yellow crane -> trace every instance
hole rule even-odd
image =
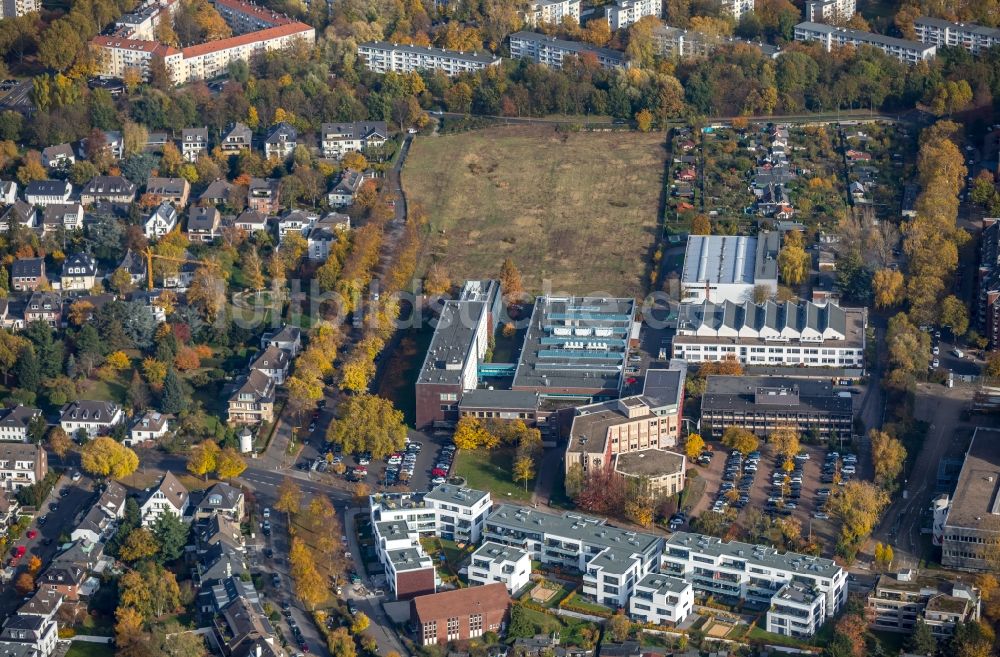
[[[147,265],[147,290],[153,291],[153,258],[183,264],[190,263],[195,263],[209,267],[217,270],[221,269],[218,263],[212,261],[193,259],[195,258],[175,258],[154,253],[148,247],[142,252],[145,257]]]

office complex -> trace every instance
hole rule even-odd
[[[594,46],[581,42],[558,39],[539,33],[522,31],[510,35],[510,47],[511,57],[515,59],[524,58],[556,68],[561,68],[565,59],[576,57],[585,59],[593,57],[599,65],[605,68],[623,68],[627,66],[625,54],[619,51]]]
[[[779,232],[762,232],[759,236],[710,236],[693,235],[688,237],[681,277],[681,293],[683,302],[697,302],[708,301],[716,303],[728,302],[739,303],[753,301],[758,288],[768,296],[776,295],[778,283],[777,257],[781,247],[781,237]]]
[[[647,16],[660,17],[662,13],[662,0],[616,0],[605,8],[607,20],[612,30],[624,29]]]
[[[376,41],[359,44],[357,52],[368,69],[380,73],[392,72],[403,73],[426,70],[439,70],[450,76],[474,72],[490,66],[498,66],[502,59],[486,51],[479,52],[475,51],[470,52]]]
[[[749,365],[787,365],[813,367],[864,367],[865,330],[867,314],[865,309],[842,308],[831,303],[821,307],[808,302],[801,303],[768,301],[763,304],[743,303],[683,303],[679,305],[677,329],[673,342],[673,357],[691,362],[719,361],[730,359]]]
[[[918,40],[922,43],[938,47],[943,46],[961,47],[975,54],[987,49],[1000,45],[1000,28],[992,28],[970,23],[957,23],[930,17],[919,17],[914,22],[914,27]]]
[[[706,390],[702,399],[702,432],[719,439],[727,427],[739,427],[749,430],[764,438],[779,428],[790,428],[802,434],[813,434],[818,438],[826,439],[832,436],[851,437],[853,428],[853,400],[850,392],[835,389],[828,378],[818,379],[792,379],[777,377],[763,377],[709,375],[706,382]]]
[[[856,0],[807,0],[805,8],[805,21],[819,23],[847,22],[856,12]]]
[[[530,508],[503,504],[497,507],[486,519],[484,533],[485,540],[526,551],[532,559],[548,565],[571,569],[583,573],[583,593],[594,598],[598,602],[615,608],[627,606],[636,584],[647,574],[658,570],[658,562],[663,551],[664,539],[656,535],[620,529],[607,525],[605,520],[569,512],[559,515],[542,513]]]
[[[822,43],[825,50],[830,51],[833,47],[855,46],[872,46],[904,63],[912,64],[933,59],[936,53],[935,46],[913,41],[868,32],[807,21],[794,26],[794,39],[798,41],[816,41]]]
[[[1000,430],[978,427],[966,454],[953,496],[941,495],[934,502],[934,541],[942,547],[942,565],[952,568],[975,571],[996,570],[1000,561]]]

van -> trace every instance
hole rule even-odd
[[[961,349],[956,347],[957,348],[953,349],[953,353],[956,357],[960,358],[964,358],[964,353]]]

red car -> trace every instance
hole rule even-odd
[[[448,477],[448,472],[440,468],[434,468],[431,472],[432,475],[436,477]]]
[[[14,555],[15,559],[19,559],[19,558],[23,557],[26,552],[26,546],[17,546],[14,550]]]
[[[29,539],[33,539],[37,537],[38,533],[36,530],[32,529],[27,532],[27,538]]]

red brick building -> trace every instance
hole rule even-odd
[[[510,598],[505,585],[498,582],[490,584],[448,591],[418,597],[411,600],[411,618],[417,626],[418,642],[422,645],[432,645],[445,644],[451,641],[462,641],[481,636],[486,632],[500,632],[506,620],[510,605]]]

